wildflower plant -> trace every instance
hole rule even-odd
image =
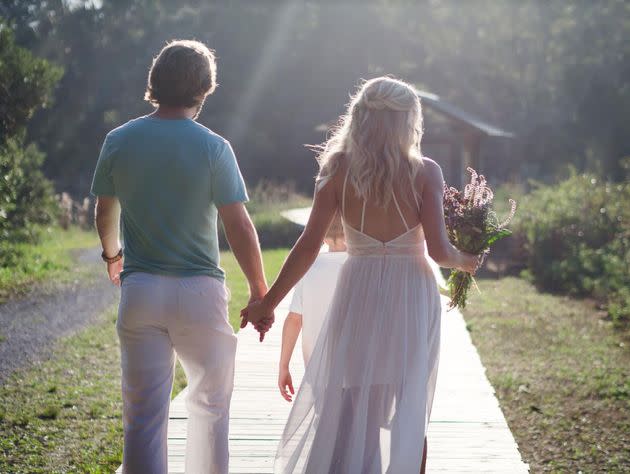
[[[501,222],[492,208],[494,196],[493,192],[487,184],[485,177],[469,167],[468,171],[471,175],[470,181],[464,188],[463,192],[444,183],[444,212],[447,231],[450,242],[459,250],[469,253],[481,255],[481,264],[489,252],[492,245],[499,240],[510,235],[511,231],[507,227],[516,212],[516,202],[510,198],[511,209],[506,219]],[[462,308],[466,306],[468,292],[474,280],[471,274],[458,270],[453,270],[450,275],[447,284],[451,299],[448,307],[452,308],[457,307]]]

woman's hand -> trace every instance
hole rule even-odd
[[[468,273],[474,275],[478,269],[481,264],[482,260],[483,254],[476,255],[464,252],[461,252],[461,262],[458,268],[460,270]]]
[[[249,321],[260,334],[260,341],[262,342],[265,334],[271,327],[275,319],[274,312],[265,303],[263,299],[259,301],[253,301],[245,308],[241,310],[241,322],[240,327],[244,328]]]
[[[265,303],[264,299],[262,300],[250,302],[248,306],[241,311],[241,316],[246,318],[248,322],[252,323],[255,327],[261,321],[266,319],[273,318],[273,312]]]
[[[292,382],[292,378],[288,367],[280,367],[278,381],[278,386],[280,390],[282,397],[289,402],[292,402],[292,397],[295,393],[294,388]]]

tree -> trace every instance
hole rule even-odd
[[[56,104],[35,116],[29,126],[30,134],[47,153],[45,171],[61,189],[86,194],[100,144],[108,130],[152,109],[141,99],[151,58],[169,38],[196,38],[216,49],[219,61],[219,90],[208,101],[199,120],[232,141],[247,179],[253,183],[264,177],[295,180],[303,191],[311,184],[315,168],[313,157],[302,145],[322,141],[325,135],[314,128],[341,114],[349,92],[359,80],[388,72],[414,83],[518,135],[507,169],[518,176],[552,179],[570,163],[619,179],[619,159],[630,154],[630,135],[625,132],[630,119],[630,42],[630,3],[624,0],[547,2],[532,0],[519,2],[432,0],[417,2],[389,2],[382,0],[359,2],[275,2],[231,2],[144,0],[112,0],[105,2],[50,0],[7,0],[3,3],[19,42],[39,56],[64,66],[65,74],[58,87]]]
[[[47,61],[35,57],[27,50],[15,45],[12,31],[0,22],[0,233],[0,237],[4,243],[19,240],[30,240],[36,236],[36,226],[50,222],[54,208],[54,200],[52,183],[46,179],[40,169],[45,157],[33,144],[26,146],[24,138],[27,124],[36,109],[49,103],[55,83],[62,76],[61,68],[50,65]],[[7,249],[2,247],[0,253]]]

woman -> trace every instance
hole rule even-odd
[[[442,267],[455,268],[474,273],[478,265],[478,257],[460,252],[449,243],[444,223],[442,200],[443,178],[439,164],[420,155],[419,145],[422,133],[422,120],[420,104],[414,89],[404,82],[386,76],[366,81],[353,98],[339,127],[325,145],[319,155],[320,169],[311,216],[304,232],[289,255],[274,285],[261,301],[248,306],[243,316],[256,320],[269,314],[305,273],[316,257],[323,237],[335,213],[339,210],[343,219],[349,257],[341,271],[334,298],[285,428],[277,453],[275,471],[283,473],[411,473],[424,471],[425,439],[437,374],[441,305],[435,278],[424,254],[426,240],[429,255]]]

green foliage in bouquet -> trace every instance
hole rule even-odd
[[[511,231],[506,227],[514,215],[516,208],[516,202],[510,199],[511,208],[508,217],[501,222],[492,208],[494,196],[483,175],[478,175],[474,169],[468,168],[471,175],[470,183],[466,185],[463,192],[444,184],[444,206],[445,222],[450,242],[458,249],[468,253],[486,256],[491,246],[499,240],[510,235]],[[458,270],[453,270],[447,282],[451,298],[450,307],[465,308],[468,292],[474,280],[471,274]]]

